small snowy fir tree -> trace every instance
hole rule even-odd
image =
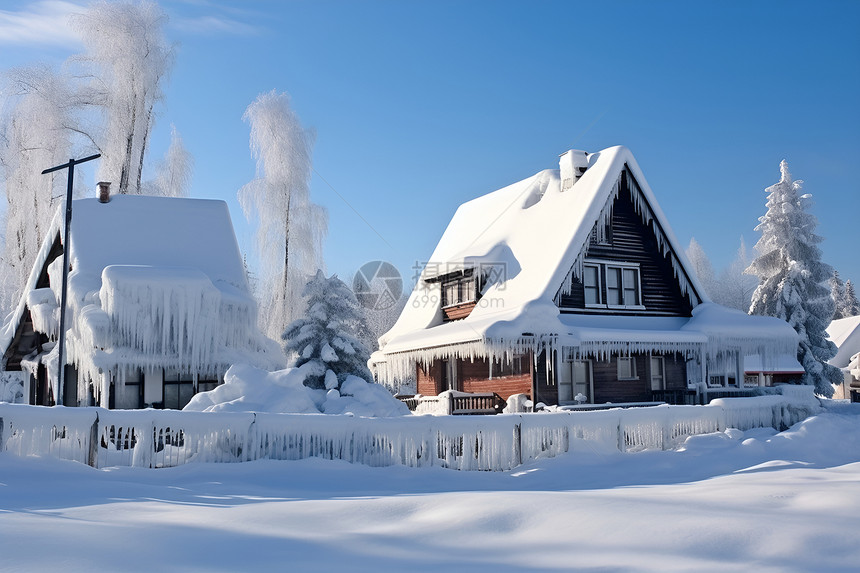
[[[842,308],[843,317],[850,317],[860,315],[860,302],[857,297],[852,281],[850,279],[845,282],[845,290]]]
[[[823,239],[814,233],[818,220],[807,210],[811,202],[811,195],[800,195],[802,181],[792,181],[787,164],[784,160],[780,163],[781,177],[779,183],[768,188],[767,211],[756,228],[762,235],[755,248],[759,254],[746,271],[759,277],[760,283],[752,298],[750,314],[774,316],[786,320],[799,334],[798,360],[804,368],[803,383],[813,385],[819,395],[830,397],[834,393],[832,384],[842,382],[842,372],[826,362],[836,354],[836,347],[827,337],[825,330],[834,313],[834,303],[826,284],[832,273],[832,268],[821,261],[821,252],[818,245]]]
[[[283,334],[287,351],[297,356],[293,365],[306,371],[305,385],[312,388],[329,390],[338,389],[348,376],[353,375],[371,383],[372,376],[367,366],[370,352],[360,340],[364,328],[361,310],[354,294],[336,275],[326,278],[322,271],[318,271],[305,287],[303,293],[307,301],[306,316],[291,323]]]
[[[846,317],[843,311],[846,287],[841,279],[837,270],[834,270],[833,274],[829,280],[829,284],[831,289],[831,298],[833,299],[835,308],[834,311],[833,320],[844,318]]]

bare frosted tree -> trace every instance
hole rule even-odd
[[[144,184],[142,194],[169,197],[188,197],[193,168],[193,157],[183,144],[182,139],[175,127],[171,125],[171,143],[163,159],[157,167],[157,174],[155,179]]]
[[[262,328],[272,339],[279,339],[284,330],[302,311],[301,293],[306,281],[322,267],[322,242],[327,232],[327,215],[324,209],[309,200],[309,185],[312,168],[311,151],[313,135],[301,125],[297,115],[291,107],[288,94],[273,91],[260,95],[246,110],[243,117],[251,126],[250,148],[257,162],[257,178],[242,187],[238,194],[240,203],[247,217],[258,219],[257,245],[261,267],[259,282]]]
[[[751,262],[744,238],[740,236],[740,244],[735,259],[724,269],[720,273],[715,281],[712,298],[716,302],[725,306],[747,312],[750,307],[752,295],[758,285],[758,279],[744,272]]]
[[[45,66],[10,70],[5,77],[6,103],[11,106],[4,118],[0,140],[0,165],[2,182],[7,202],[5,217],[5,241],[0,272],[2,284],[2,307],[4,314],[12,308],[20,296],[55,212],[65,196],[66,180],[65,171],[43,176],[40,171],[68,160],[72,147],[74,117],[77,110],[76,95],[63,75]]]
[[[103,109],[105,122],[102,136],[94,138],[102,154],[98,178],[117,184],[118,193],[140,193],[142,168],[154,119],[154,107],[163,97],[162,84],[172,64],[173,54],[164,37],[162,30],[168,18],[157,3],[148,1],[127,1],[115,2],[99,1],[93,3],[84,13],[72,15],[72,25],[80,34],[87,51],[76,59],[89,69],[92,79],[92,100]]]
[[[711,297],[714,289],[714,273],[711,261],[695,238],[691,238],[690,242],[685,252],[688,259],[692,266],[694,271],[698,278],[701,285],[709,297]]]

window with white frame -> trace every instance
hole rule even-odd
[[[583,273],[582,280],[586,307],[633,308],[642,308],[641,285],[639,269],[638,265],[599,261],[589,261],[583,264]],[[601,282],[605,282],[605,292],[602,287]]]
[[[477,301],[477,278],[473,276],[471,277],[466,277],[444,282],[442,285],[442,306],[445,307]]]
[[[618,357],[617,362],[617,376],[618,380],[633,380],[638,379],[636,371],[636,363],[634,357]]]

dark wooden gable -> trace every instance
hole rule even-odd
[[[641,286],[642,309],[633,310],[604,308],[600,309],[586,308],[584,288],[580,279],[574,276],[569,294],[560,293],[557,301],[563,312],[598,314],[608,314],[676,316],[691,316],[692,305],[690,295],[683,294],[675,274],[671,259],[674,255],[670,248],[665,255],[661,254],[656,233],[660,232],[657,221],[652,215],[647,226],[634,206],[633,193],[641,193],[631,173],[627,171],[619,180],[619,193],[613,204],[609,228],[604,242],[598,243],[595,239],[596,233],[592,233],[592,238],[584,258],[621,263],[638,263]],[[651,209],[642,197],[640,209]],[[601,280],[601,288],[605,300],[606,286]]]
[[[8,348],[4,352],[3,359],[6,371],[21,371],[21,359],[37,350],[48,340],[46,334],[34,332],[32,320],[29,308],[25,306],[22,316],[18,317],[18,323],[13,337]],[[48,271],[49,265],[58,257],[62,255],[63,250],[58,233],[42,268],[35,288],[46,288],[50,286]]]

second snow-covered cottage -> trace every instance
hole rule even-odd
[[[666,401],[678,402],[704,398],[703,393],[741,391],[753,378],[745,376],[744,362],[751,357],[768,370],[782,355],[796,355],[797,335],[787,323],[775,318],[748,315],[710,302],[704,293],[632,153],[622,146],[594,153],[572,150],[561,155],[559,170],[547,170],[460,206],[424,269],[405,308],[394,327],[380,339],[380,349],[370,360],[378,378],[391,382],[415,377],[419,394],[435,395],[447,390],[497,393],[503,398],[520,393],[547,404]]]
[[[31,404],[97,405],[113,408],[182,408],[196,392],[212,389],[223,381],[223,374],[232,363],[241,362],[268,368],[279,365],[282,355],[276,343],[262,335],[257,326],[257,305],[252,297],[227,206],[223,201],[120,195],[103,202],[94,198],[74,200],[70,239],[65,379],[61,395],[57,376],[59,317],[62,274],[62,210],[58,212],[41,248],[20,303],[0,336],[4,377],[19,376],[23,383],[25,399]]]
[[[860,316],[852,316],[844,318],[833,320],[826,329],[829,339],[837,346],[837,354],[829,360],[830,364],[839,368],[843,373],[843,382],[835,389],[834,398],[849,399],[853,402],[860,402]]]

